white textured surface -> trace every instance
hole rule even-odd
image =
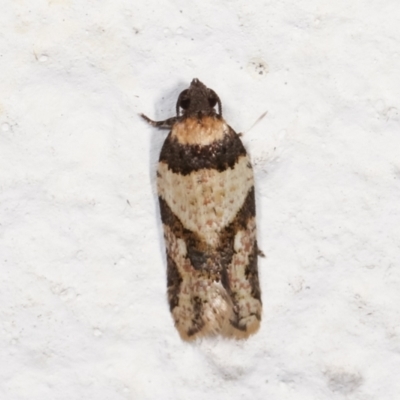
[[[320,399],[390,400],[399,398],[400,344],[400,33],[398,0],[212,1],[146,1],[2,0],[0,20],[0,398],[9,400],[78,399],[114,400],[129,399]],[[181,342],[172,322],[166,301],[165,260],[155,192],[156,161],[165,134],[152,129],[136,116],[140,111],[157,120],[173,116],[176,97],[195,76],[216,91],[222,99],[225,120],[237,131],[245,131],[266,110],[269,114],[242,138],[256,166],[259,242],[267,257],[260,262],[265,315],[260,332],[245,343],[213,338],[194,345]]]

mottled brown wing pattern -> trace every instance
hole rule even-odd
[[[158,194],[166,247],[168,299],[175,324],[182,338],[189,341],[204,336],[219,334],[226,337],[245,338],[258,330],[261,318],[262,307],[257,262],[258,251],[256,233],[254,181],[251,164],[239,136],[226,124],[221,115],[221,106],[218,96],[199,81],[195,79],[189,88],[179,96],[177,107],[177,117],[164,121],[156,122],[146,119],[155,126],[171,125],[171,131],[165,141],[161,152],[157,175]],[[219,114],[212,108],[218,103]],[[179,106],[185,113],[179,117]]]
[[[170,144],[171,137],[166,140],[158,170],[158,185],[161,215],[164,228],[167,251],[168,285],[168,292],[171,310],[178,330],[184,339],[191,339],[212,334],[243,338],[257,330],[261,316],[261,301],[257,267],[257,251],[253,173],[249,160],[237,134],[229,128],[223,140],[226,146],[239,148],[235,159],[226,151],[214,152],[218,161],[213,167],[209,164],[202,166],[202,157],[196,158],[194,153],[196,149],[185,148],[177,171],[167,162],[171,159],[170,148],[176,153],[179,143]]]

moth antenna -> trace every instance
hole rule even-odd
[[[253,124],[245,133],[247,133],[255,127],[268,113],[268,111],[265,111]],[[244,134],[243,132],[242,135]]]

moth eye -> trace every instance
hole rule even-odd
[[[185,98],[180,100],[180,104],[179,104],[182,109],[187,109],[189,107],[190,103],[190,99],[189,98]]]
[[[210,96],[208,99],[208,100],[210,107],[214,108],[213,107],[217,104],[217,98],[214,96]]]

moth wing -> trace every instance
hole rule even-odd
[[[167,256],[167,280],[170,309],[181,337],[186,340],[212,334],[220,334],[231,337],[244,338],[258,330],[261,314],[261,302],[257,266],[257,252],[253,171],[247,154],[237,134],[229,128],[227,150],[218,158],[215,167],[211,166],[209,158],[181,157],[179,165],[174,165],[176,158],[173,147],[168,137],[162,150],[157,174],[159,199],[164,232]],[[229,167],[219,168],[229,162]],[[177,149],[190,149],[182,146]],[[198,166],[204,162],[204,167]]]
[[[233,304],[230,320],[230,326],[222,334],[226,336],[233,336],[237,338],[245,338],[254,333],[259,329],[262,311],[262,305],[258,271],[258,251],[256,235],[255,204],[254,186],[249,192],[245,202],[232,223],[230,228],[234,231],[233,245],[234,253],[230,263],[227,267],[227,276],[228,280],[227,287],[228,292]]]

